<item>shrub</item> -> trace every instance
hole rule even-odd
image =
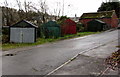
[[[3,33],[2,38],[2,43],[6,43],[9,42],[9,36],[8,35],[4,35]]]
[[[77,32],[83,32],[85,29],[83,24],[81,23],[77,23],[76,28],[77,28]]]

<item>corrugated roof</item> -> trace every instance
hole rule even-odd
[[[96,19],[95,20],[101,23],[105,23],[104,24],[106,23],[100,20]]]
[[[106,23],[102,21],[97,19],[95,19],[91,21],[96,21],[100,23],[104,24]],[[90,20],[89,22],[91,22]]]
[[[116,11],[113,10],[111,11],[107,11],[97,12],[87,13],[83,13],[83,15],[79,18],[83,19],[81,18],[108,18],[112,17],[112,14]]]
[[[24,20],[23,21],[35,27],[37,27],[37,26],[28,21]]]

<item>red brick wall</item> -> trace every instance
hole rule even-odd
[[[78,22],[82,22],[80,23],[84,24],[85,28],[87,28],[87,22],[91,21],[92,20],[94,19],[82,19]]]
[[[112,21],[111,24],[113,28],[117,27],[118,25],[118,19],[116,14],[114,13],[112,17]]]
[[[100,20],[106,23],[107,23],[107,25],[112,27],[113,28],[117,27],[118,25],[118,20],[116,15],[112,15],[114,16],[111,18],[101,18],[103,19],[99,18],[98,20]],[[80,22],[85,25],[86,29],[87,27],[87,22],[91,21],[92,20],[94,19],[81,19]]]
[[[112,27],[111,24],[112,19],[110,18],[102,18],[104,19],[99,19],[102,21],[106,23],[107,23],[108,26]]]

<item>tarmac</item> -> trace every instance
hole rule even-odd
[[[86,51],[83,51],[79,49],[81,51],[81,52],[77,54],[61,65],[55,69],[54,69],[46,74],[45,75],[73,75],[93,75],[97,76],[104,75],[113,75],[118,76],[120,73],[118,70],[119,69],[114,70],[110,69],[105,63],[105,59],[110,56],[113,52],[117,51],[119,49],[115,46],[118,46],[118,40],[115,40],[107,42],[106,43],[103,41],[97,40],[101,43],[98,45],[95,44],[89,47],[94,47],[89,49],[83,49]],[[27,54],[24,53],[27,53],[30,55],[34,53],[34,55],[37,51],[32,53],[28,52],[25,52],[26,50],[29,51],[32,49],[34,49],[38,48],[39,46],[33,46],[33,47],[22,48],[10,50],[9,51],[5,51],[1,54],[4,56],[6,54],[10,53],[14,54],[15,52],[15,54],[19,52],[23,52],[23,53],[19,53],[19,55],[16,55],[13,60],[19,58],[17,59],[21,58],[21,55],[24,55],[25,57],[25,59]],[[47,46],[51,46],[52,44],[46,44],[44,45],[40,45],[40,48],[41,47],[43,47],[47,45]],[[60,43],[59,45],[58,43],[59,49],[61,46],[61,41]],[[79,45],[84,47],[80,47],[83,48],[87,48],[85,47],[84,46],[85,45]],[[88,43],[88,41],[86,41],[83,43],[81,44],[84,44],[86,42]],[[54,64],[54,60],[53,62],[50,63]],[[87,44],[87,45],[91,45],[92,44]],[[35,59],[36,61],[36,57],[35,55]],[[53,44],[55,46],[56,46],[56,42],[55,45]],[[37,65],[41,66],[40,64]],[[66,42],[64,41],[62,41],[62,42]],[[33,58],[34,57],[30,58],[33,59]],[[29,70],[28,73],[30,73]],[[105,39],[107,38],[102,38]],[[75,45],[77,44],[76,42]],[[76,51],[75,49],[74,52]],[[58,56],[60,55],[59,53]],[[12,59],[11,57],[10,60]],[[58,61],[60,60],[55,60]],[[95,41],[97,41],[96,39]],[[106,41],[108,41],[107,39]],[[79,46],[77,47],[79,48]],[[51,48],[53,48],[52,46]],[[41,48],[39,50],[40,51]],[[44,67],[46,68],[48,67]],[[47,70],[49,69],[45,69]],[[9,59],[8,60],[9,62]]]
[[[55,68],[58,70],[54,70],[50,73],[47,75],[93,75],[97,76],[104,75],[113,75],[117,76],[119,75],[119,71],[117,69],[115,70],[110,69],[108,66],[108,65],[105,64],[105,59],[110,56],[113,52],[117,51],[119,49],[116,46],[117,42],[118,43],[117,39],[116,41],[112,41],[112,42],[103,46],[97,48],[93,48],[95,49],[89,51],[89,52],[82,53],[77,56],[76,57],[75,59],[68,63],[67,63],[59,68],[60,69]]]

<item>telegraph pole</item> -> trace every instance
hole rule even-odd
[[[63,1],[63,5],[62,14],[64,17],[64,0]]]

